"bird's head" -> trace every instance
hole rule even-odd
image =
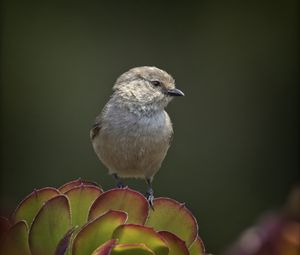
[[[133,68],[121,75],[117,80],[113,88],[115,97],[127,104],[144,109],[145,107],[151,110],[159,110],[164,109],[174,96],[184,96],[184,93],[175,87],[175,81],[170,74],[156,67],[144,66]]]

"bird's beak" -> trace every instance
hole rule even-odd
[[[181,90],[174,88],[175,89],[171,89],[167,90],[167,94],[170,96],[185,96],[185,95]]]

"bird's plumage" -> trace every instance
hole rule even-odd
[[[151,182],[152,178],[159,169],[167,153],[173,132],[172,124],[168,114],[164,109],[171,100],[173,96],[180,95],[184,95],[181,91],[175,88],[175,82],[171,75],[162,70],[155,67],[149,67],[145,66],[131,69],[120,76],[113,87],[113,94],[96,120],[94,125],[90,132],[93,147],[97,155],[102,162],[114,176],[143,178]]]

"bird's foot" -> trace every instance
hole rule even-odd
[[[152,189],[151,188],[147,191],[146,196],[146,198],[148,202],[150,207],[151,207],[152,210],[154,210],[153,202],[154,200],[154,193]]]
[[[124,188],[127,186],[122,183],[124,182],[119,181],[117,183],[117,188]]]
[[[113,176],[113,177],[117,182],[117,186],[116,184],[117,188],[125,188],[126,187],[123,183],[119,178],[117,174],[115,173],[111,175]]]

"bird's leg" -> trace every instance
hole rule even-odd
[[[152,179],[148,178],[146,180],[147,186],[148,184],[148,189],[146,193],[146,197],[150,206],[152,209],[153,211],[154,209],[153,204],[154,196],[154,192],[152,186]]]
[[[112,174],[113,177],[117,183],[117,188],[124,188],[125,186],[122,181],[121,181],[116,173]]]

